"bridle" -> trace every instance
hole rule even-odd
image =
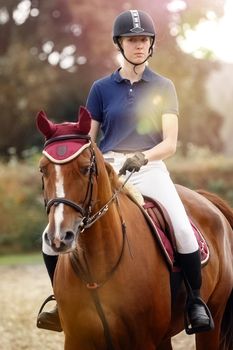
[[[117,206],[121,222],[123,240],[122,241],[122,247],[118,258],[115,264],[107,274],[105,279],[100,282],[95,282],[92,278],[86,257],[84,252],[85,269],[80,262],[78,255],[76,251],[70,253],[70,261],[73,269],[76,274],[85,284],[90,291],[98,314],[103,326],[104,333],[108,350],[114,350],[114,347],[112,338],[108,323],[100,301],[97,289],[105,284],[111,277],[119,266],[124,252],[125,242],[127,238],[126,231],[126,226],[120,211],[118,196],[119,192],[121,192],[126,183],[129,179],[133,172],[129,175],[119,188],[113,193],[111,197],[96,213],[92,213],[94,179],[98,177],[98,170],[95,151],[91,142],[89,147],[91,154],[90,158],[89,177],[87,189],[83,205],[78,204],[73,201],[63,197],[57,197],[45,202],[47,214],[49,214],[51,207],[59,205],[61,203],[71,207],[82,215],[82,220],[79,226],[81,232],[93,225],[101,217],[108,211],[110,204],[116,201]],[[45,147],[50,143],[62,140],[77,139],[84,138],[87,140],[91,140],[88,135],[67,135],[60,137],[56,137],[51,139],[45,143]],[[131,255],[130,246],[129,248],[130,253]],[[129,243],[127,239],[128,245],[129,247]]]
[[[92,210],[92,199],[93,191],[94,177],[97,177],[98,174],[96,161],[96,157],[93,146],[90,143],[90,149],[91,153],[89,171],[89,176],[88,185],[84,201],[82,202],[87,205],[82,205],[78,204],[71,200],[63,197],[58,197],[48,200],[50,201],[45,201],[45,205],[47,214],[49,214],[50,210],[53,205],[57,205],[61,203],[67,205],[71,207],[83,216],[83,224],[88,220],[91,214]],[[65,135],[63,136],[59,136],[51,139],[46,142],[44,147],[48,146],[49,144],[63,140],[78,139],[83,139],[90,140],[90,136],[86,135]]]
[[[132,172],[122,184],[119,189],[114,192],[111,197],[97,212],[93,214],[93,207],[92,209],[93,202],[93,198],[92,200],[93,193],[94,179],[98,177],[98,169],[96,160],[96,156],[94,148],[91,143],[89,147],[91,153],[90,160],[89,173],[89,177],[87,189],[84,201],[83,200],[84,205],[78,204],[71,200],[64,197],[56,197],[49,200],[45,200],[45,208],[48,215],[52,206],[56,206],[61,203],[71,207],[75,210],[82,215],[82,220],[79,225],[80,229],[80,232],[82,232],[87,228],[91,226],[101,217],[107,212],[111,203],[116,199],[118,195],[122,190],[126,183],[129,179],[133,172]],[[90,140],[90,135],[65,135],[63,136],[59,136],[46,141],[44,147],[54,142],[63,140],[78,139],[83,139]]]

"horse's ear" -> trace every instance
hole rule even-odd
[[[48,119],[46,114],[44,111],[40,111],[37,115],[36,117],[36,121],[37,127],[42,134],[48,139],[52,136],[56,129],[56,125]]]
[[[89,133],[91,126],[91,116],[90,112],[85,108],[86,107],[80,106],[79,110],[78,121],[77,125],[78,131],[86,135]]]

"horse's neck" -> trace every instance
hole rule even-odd
[[[108,266],[112,266],[118,258],[122,248],[123,240],[123,234],[122,219],[117,205],[115,202],[110,204],[107,212],[100,218],[89,228],[82,233],[80,237],[79,244],[81,248],[79,251],[79,255],[85,254],[85,257],[90,263],[93,266],[98,270],[98,267]]]

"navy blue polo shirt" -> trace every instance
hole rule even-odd
[[[172,81],[154,72],[146,67],[140,80],[131,84],[129,80],[122,78],[120,74],[120,68],[112,74],[94,82],[91,88],[87,101],[87,107],[91,114],[93,119],[101,123],[102,136],[99,146],[103,154],[109,151],[141,151],[149,149],[162,141],[162,115],[166,113],[173,113],[178,115],[178,104],[176,92],[174,85]]]

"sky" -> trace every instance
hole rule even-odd
[[[187,53],[191,53],[198,58],[201,58],[203,54],[203,49],[209,49],[214,53],[214,57],[219,60],[230,63],[233,63],[233,0],[226,0],[224,11],[224,15],[221,19],[217,19],[215,13],[210,11],[207,15],[209,20],[204,20],[197,26],[196,30],[187,29],[186,34],[186,39],[178,38],[178,42],[182,49]]]

